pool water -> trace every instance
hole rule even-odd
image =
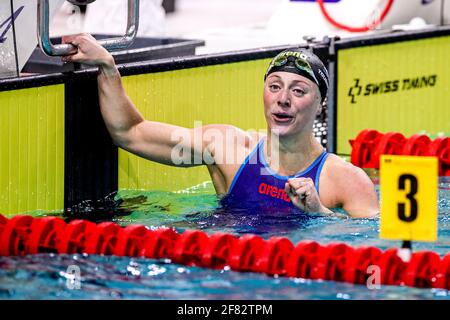
[[[22,257],[0,257],[0,299],[209,299],[414,299],[450,299],[450,291],[442,289],[424,289],[395,286],[383,286],[379,289],[369,289],[365,286],[329,281],[272,277],[263,274],[234,272],[226,268],[222,270],[213,270],[173,264],[169,261],[112,256],[39,254]],[[176,228],[179,233],[189,229],[199,229],[208,233],[225,232],[240,236],[247,233],[257,234],[267,239],[273,236],[288,237],[294,244],[303,239],[314,240],[322,244],[333,242],[344,242],[354,247],[365,245],[385,249],[402,245],[399,241],[388,241],[379,239],[379,219],[345,219],[338,217],[310,216],[302,215],[288,217],[274,213],[258,214],[252,210],[242,209],[231,212],[222,208],[211,183],[206,182],[198,186],[177,192],[122,191],[108,199],[109,207],[99,213],[88,210],[74,211],[64,214],[66,221],[78,218],[88,219],[95,222],[112,221],[122,225],[143,224],[152,227],[166,226]],[[438,241],[434,243],[413,243],[413,250],[433,250],[442,257],[450,251],[450,177],[441,177],[439,183],[439,218]],[[74,287],[69,268],[77,267],[81,277],[80,285]],[[35,216],[56,215],[36,211]]]

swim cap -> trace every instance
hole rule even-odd
[[[309,50],[298,48],[294,49],[288,49],[278,54],[271,62],[265,75],[264,80],[268,77],[268,75],[274,72],[281,71],[294,73],[306,77],[318,85],[321,96],[323,102],[327,94],[329,83],[329,77],[327,69],[319,58]]]

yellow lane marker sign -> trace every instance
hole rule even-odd
[[[381,226],[380,237],[386,239],[396,239],[408,241],[437,241],[437,235],[438,165],[438,159],[435,157],[383,155],[380,160],[380,180],[381,202],[381,213],[380,222]]]

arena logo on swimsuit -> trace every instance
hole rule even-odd
[[[21,6],[15,11],[13,15],[9,17],[4,21],[0,21],[0,44],[4,43],[7,39],[6,35],[11,28],[14,22],[20,14],[24,8],[24,6]],[[3,33],[2,31],[3,28]]]
[[[350,97],[352,105],[353,104],[357,103],[356,98],[362,95],[367,97],[372,95],[392,93],[405,90],[422,89],[436,86],[437,78],[437,74],[427,75],[411,78],[397,79],[379,82],[378,83],[372,82],[374,83],[361,84],[361,79],[358,78],[354,79],[354,84],[350,88],[348,92],[348,97]]]
[[[258,188],[258,193],[262,195],[266,195],[275,198],[288,202],[292,202],[291,201],[289,197],[286,193],[284,189],[276,187],[276,186],[269,185],[265,183],[261,183]]]

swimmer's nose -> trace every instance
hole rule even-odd
[[[288,92],[288,90],[282,90],[280,93],[279,99],[278,102],[279,106],[284,107],[289,107],[290,105],[290,98]]]

